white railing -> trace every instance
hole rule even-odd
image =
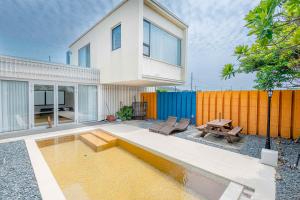
[[[100,83],[100,71],[96,69],[88,68],[83,68],[76,66],[52,63],[40,61],[37,61],[26,59],[0,55],[0,77],[23,79],[46,80],[52,81],[67,82],[90,83]]]

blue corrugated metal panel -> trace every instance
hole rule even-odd
[[[195,124],[196,122],[196,93],[195,91],[192,95],[192,104],[191,102],[192,108],[191,107],[192,112],[192,123]]]
[[[177,115],[175,115],[179,118],[181,118],[182,110],[182,102],[181,93],[176,93],[176,98],[177,102],[176,107],[176,111]]]
[[[161,108],[162,100],[161,94],[159,91],[157,94],[157,119],[162,119],[162,109],[159,108]]]
[[[157,96],[157,109],[158,119],[161,120],[165,120],[170,116],[176,116],[179,120],[182,118],[189,118],[193,124],[195,123],[196,103],[196,93],[194,92],[159,92]]]

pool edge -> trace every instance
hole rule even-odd
[[[53,175],[48,165],[38,147],[34,139],[26,139],[25,142],[31,163],[38,185],[41,195],[43,200],[54,200],[52,199],[59,200],[65,200],[65,197],[63,193]]]

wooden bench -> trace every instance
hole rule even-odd
[[[238,126],[236,127],[235,127],[231,130],[227,132],[227,134],[232,136],[236,136],[241,132],[243,128]]]
[[[200,131],[202,131],[202,134],[201,132],[200,137],[204,137],[207,133],[206,128],[207,128],[207,124],[204,124],[195,128],[198,129]]]

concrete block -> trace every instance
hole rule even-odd
[[[269,149],[265,149],[263,148],[261,152],[261,158],[260,162],[263,164],[270,165],[270,166],[277,167],[278,157],[278,151],[271,150]]]

